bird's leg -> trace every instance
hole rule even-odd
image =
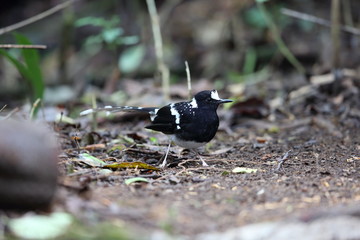
[[[162,163],[160,164],[160,168],[164,168],[166,166],[167,162],[167,157],[170,149],[171,143],[171,141],[170,141],[166,152],[165,155],[165,156]]]
[[[198,157],[201,161],[202,162],[202,166],[209,166],[203,159],[201,156],[196,150],[192,149],[192,150]]]

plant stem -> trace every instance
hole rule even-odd
[[[278,29],[275,23],[274,23],[262,1],[257,0],[257,5],[259,9],[263,15],[268,26],[280,51],[284,57],[288,60],[299,73],[303,74],[305,73],[305,69],[302,65],[291,52],[287,47],[283,40],[282,40]]]
[[[332,69],[334,70],[339,68],[340,66],[340,1],[338,0],[332,0],[331,9],[331,30],[332,50]]]
[[[152,30],[154,38],[155,50],[157,61],[157,66],[161,76],[162,82],[163,94],[166,101],[170,100],[169,87],[170,86],[169,79],[169,70],[164,61],[163,50],[163,46],[160,28],[159,21],[159,19],[156,7],[154,0],[146,0],[148,8],[149,14],[150,14]]]

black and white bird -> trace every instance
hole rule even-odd
[[[219,119],[216,111],[220,104],[232,102],[230,99],[221,99],[216,90],[206,90],[198,93],[193,97],[191,101],[172,103],[160,108],[156,107],[142,107],[120,106],[116,107],[106,106],[104,108],[90,109],[81,112],[80,115],[85,115],[100,111],[117,112],[137,111],[149,113],[152,123],[145,128],[161,132],[169,136],[170,140],[164,159],[160,167],[165,167],[167,162],[166,159],[172,142],[179,146],[187,149],[194,150],[206,144],[213,139],[218,129],[219,123]],[[199,156],[203,166],[208,166],[204,160]]]

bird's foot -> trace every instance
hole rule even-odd
[[[209,166],[206,162],[202,160],[202,166],[207,167]]]
[[[161,168],[165,168],[167,163],[166,159],[164,159],[164,161],[158,166]]]
[[[200,160],[202,164],[202,166],[207,167],[209,166],[203,159],[200,154],[196,151],[194,151],[196,155],[197,155]]]

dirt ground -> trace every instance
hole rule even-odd
[[[168,167],[159,171],[129,168],[108,171],[95,167],[90,167],[77,159],[79,152],[87,152],[107,162],[129,162],[140,161],[155,165],[167,148],[167,139],[164,135],[142,129],[148,122],[141,116],[133,115],[125,120],[121,117],[102,121],[96,133],[90,133],[89,122],[82,127],[62,126],[59,130],[63,148],[62,160],[59,165],[62,173],[57,199],[56,208],[69,211],[87,222],[115,221],[132,232],[140,235],[160,230],[173,235],[185,235],[192,236],[198,233],[223,231],[252,223],[285,219],[297,219],[301,221],[310,221],[330,212],[334,215],[341,206],[346,209],[358,206],[360,202],[360,140],[359,121],[357,117],[323,113],[311,114],[306,112],[294,118],[284,118],[273,121],[249,118],[230,119],[225,115],[233,110],[220,109],[219,113],[223,122],[215,138],[206,147],[202,156],[210,166],[204,168],[192,153],[184,152],[176,146],[172,146]],[[75,131],[88,148],[79,150],[70,137]],[[149,182],[137,182],[127,185],[124,181],[134,177],[145,177]],[[257,171],[252,173],[233,173],[235,167],[244,167]],[[119,150],[109,152],[112,146],[124,146]],[[119,136],[126,136],[126,139],[119,142]],[[149,141],[155,137],[156,141]]]

